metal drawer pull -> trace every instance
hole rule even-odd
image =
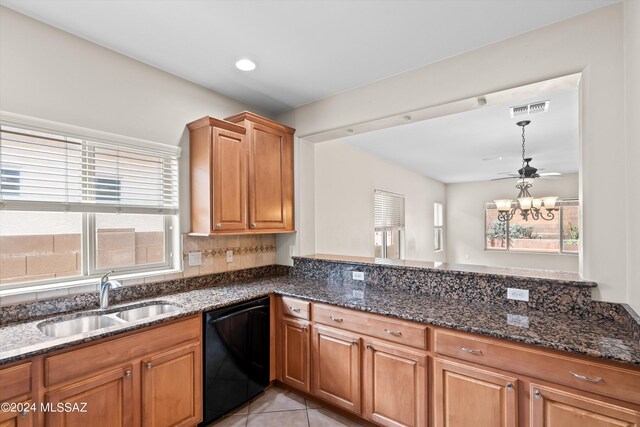
[[[299,308],[289,307],[290,310],[294,312],[300,312],[301,310]]]
[[[131,377],[132,372],[130,371],[132,370],[127,370],[124,372],[124,376],[128,378]]]
[[[29,413],[30,412],[26,410],[22,410],[24,411],[20,412],[20,416],[22,417],[26,417]]]
[[[459,346],[459,349],[464,352],[473,354],[482,355],[482,351],[481,350],[471,349],[465,347]]]
[[[149,362],[146,364],[146,368],[149,369],[151,369],[153,365],[151,364],[153,363]]]
[[[537,399],[541,399],[541,394],[539,390],[535,390],[534,395],[535,398]]]
[[[307,326],[303,326],[301,330],[304,332],[306,332],[308,330]]]
[[[343,319],[341,318],[336,318],[330,315],[329,318],[330,316],[331,320],[338,322],[343,322]]]
[[[384,330],[385,332],[392,335],[396,336],[400,336],[403,334],[400,332],[396,332],[385,329]]]
[[[575,377],[579,379],[591,382],[597,383],[604,382],[604,379],[600,377],[594,377],[594,378],[582,375],[572,371],[569,372]]]
[[[366,345],[366,350],[371,350],[374,348],[369,344]]]
[[[513,384],[509,383],[506,385],[506,389],[509,391],[513,391],[514,387]]]
[[[358,345],[357,341],[353,341],[352,344],[352,346],[358,346]]]

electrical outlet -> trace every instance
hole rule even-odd
[[[507,314],[507,323],[510,325],[524,328],[528,328],[529,326],[529,321],[528,316],[512,314]]]
[[[233,251],[231,250],[227,250],[226,253],[226,262],[228,263],[232,263],[233,261]]]
[[[509,299],[528,302],[529,300],[529,290],[520,289],[514,288],[508,288],[507,291],[507,298]]]
[[[358,272],[354,271],[353,273],[352,271],[352,279],[355,280],[363,281],[364,279],[364,272]]]
[[[201,252],[189,252],[188,255],[188,265],[191,266],[197,266],[201,265]]]

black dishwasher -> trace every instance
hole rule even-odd
[[[269,383],[270,306],[269,297],[265,297],[208,312],[203,316],[203,376],[203,426],[219,418],[263,391]]]

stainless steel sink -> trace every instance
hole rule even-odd
[[[165,303],[149,305],[133,308],[116,313],[116,316],[126,321],[131,322],[159,315],[178,311],[178,307],[174,305]]]
[[[39,324],[38,327],[43,334],[52,337],[66,337],[82,333],[96,330],[116,325],[122,323],[122,321],[103,315],[89,315],[56,322],[44,323]]]

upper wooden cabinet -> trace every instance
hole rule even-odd
[[[191,222],[192,234],[201,235],[222,234],[269,233],[294,232],[293,201],[293,129],[249,112],[244,112],[223,120],[205,117],[187,125],[190,131]]]

